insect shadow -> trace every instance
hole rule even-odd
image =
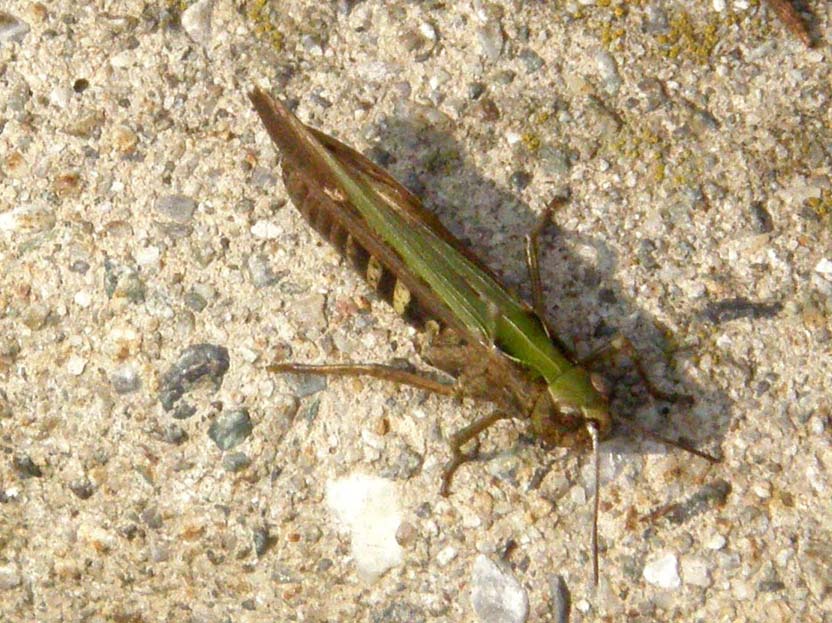
[[[610,357],[590,366],[606,377],[614,389],[612,407],[617,423],[612,436],[616,453],[629,454],[644,452],[640,434],[623,430],[622,422],[636,422],[636,426],[717,456],[731,418],[732,404],[723,391],[708,387],[684,373],[685,363],[694,361],[698,355],[695,349],[680,349],[675,342],[684,343],[685,336],[671,336],[658,320],[628,295],[614,277],[619,261],[616,251],[602,238],[558,227],[558,213],[540,240],[540,265],[548,318],[558,338],[581,357],[608,342],[618,333],[625,335],[632,343],[651,381],[663,389],[676,392],[690,399],[671,402],[653,400],[628,357]],[[528,275],[525,263],[525,237],[537,224],[540,214],[509,190],[480,174],[462,146],[432,117],[428,120],[417,113],[385,118],[377,122],[378,145],[365,153],[423,200],[424,205],[527,302],[531,300]],[[579,196],[570,197],[579,208],[587,203]],[[532,435],[522,434],[519,442],[532,444]],[[549,201],[551,197],[540,197],[540,209]],[[481,458],[487,461],[491,456],[482,453]],[[638,235],[622,231],[622,235]]]

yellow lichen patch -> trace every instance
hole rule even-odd
[[[684,10],[670,17],[668,31],[657,36],[655,40],[662,48],[664,55],[669,58],[675,59],[681,55],[701,63],[707,62],[713,49],[719,40],[718,33],[719,22],[714,18],[704,25],[694,23],[690,15]],[[733,14],[729,14],[726,20],[734,19]]]
[[[531,132],[527,132],[522,135],[522,141],[528,150],[533,153],[537,151],[540,147],[541,143],[539,136],[536,134]]]
[[[384,268],[378,260],[374,256],[370,256],[367,263],[366,272],[366,279],[373,289],[378,289],[383,273]]]
[[[270,19],[268,10],[269,4],[268,0],[253,0],[248,4],[247,16],[252,23],[254,33],[259,37],[268,41],[275,51],[282,51],[285,43],[283,34]]]
[[[401,315],[404,315],[411,301],[411,294],[409,290],[400,280],[396,280],[393,293],[392,304],[396,312]]]

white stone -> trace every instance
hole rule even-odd
[[[575,485],[570,489],[569,494],[569,498],[574,505],[579,507],[585,505],[587,500],[587,494],[583,486],[579,485]]]
[[[81,357],[73,354],[67,362],[66,369],[68,373],[74,376],[79,376],[83,373],[86,366],[86,361]]]
[[[10,232],[31,233],[37,233],[49,230],[56,224],[56,217],[54,213],[50,208],[40,205],[22,205],[13,209],[0,213],[0,231]]]
[[[205,43],[210,39],[211,31],[211,21],[214,3],[214,0],[198,0],[184,11],[181,16],[181,24],[186,33],[195,41],[199,43]]]
[[[133,66],[136,62],[136,56],[133,50],[127,49],[114,55],[110,59],[111,66],[116,69],[125,69]]]
[[[60,109],[63,109],[67,107],[72,97],[73,93],[69,87],[57,86],[51,90],[49,94],[49,100],[52,105]]]
[[[815,266],[814,270],[825,278],[831,280],[832,280],[832,260],[826,258],[822,258]]]
[[[451,546],[447,546],[438,553],[436,558],[437,562],[440,566],[445,566],[453,560],[457,555],[457,550]]]
[[[485,622],[498,621],[502,623],[524,623],[528,615],[529,605],[526,592],[516,578],[503,568],[492,561],[487,556],[478,555],[474,563],[471,581],[471,601],[473,609],[479,620]]]
[[[159,261],[161,253],[160,249],[155,246],[147,246],[137,250],[134,255],[137,264],[144,267],[151,267],[157,265]]]
[[[396,540],[396,533],[401,522],[398,491],[392,481],[362,474],[354,474],[343,478],[328,481],[326,488],[326,503],[338,520],[350,531],[353,555],[359,576],[367,582],[372,582],[388,570],[402,563],[403,552]]]
[[[666,589],[674,589],[680,587],[681,583],[678,571],[678,560],[674,553],[669,552],[663,554],[659,557],[654,559],[646,564],[643,571],[643,576],[648,583],[655,586]]]
[[[22,578],[16,567],[10,564],[0,567],[0,590],[10,590],[18,587],[22,582]]]
[[[73,299],[76,305],[82,308],[87,308],[91,303],[91,294],[83,289],[75,294]]]
[[[281,227],[278,225],[269,221],[263,220],[259,220],[252,226],[250,231],[254,237],[262,239],[275,239],[279,237],[283,231]]]
[[[706,548],[714,550],[720,550],[725,546],[726,542],[726,538],[719,534],[715,534],[706,544]]]
[[[681,562],[681,572],[684,583],[690,585],[706,588],[710,586],[712,582],[706,562],[702,559],[697,557],[684,557]]]

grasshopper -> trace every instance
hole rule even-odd
[[[455,383],[442,383],[426,375],[377,364],[306,365],[282,362],[269,366],[269,371],[339,375],[368,376],[417,387],[440,395],[468,397],[493,403],[496,409],[453,434],[449,441],[452,456],[443,474],[441,493],[447,496],[455,470],[476,456],[476,450],[465,452],[463,448],[500,419],[527,418],[534,435],[549,446],[593,448],[596,479],[595,509],[592,536],[594,578],[597,585],[598,442],[609,435],[612,425],[608,391],[602,378],[588,369],[587,364],[612,348],[630,348],[622,338],[581,361],[560,342],[545,320],[545,307],[538,260],[538,239],[554,208],[551,204],[525,242],[533,302],[532,306],[517,297],[412,194],[389,174],[356,151],[324,133],[300,122],[283,104],[257,88],[248,95],[282,157],[283,182],[293,203],[313,228],[329,241],[397,312],[426,332],[421,355],[428,363],[457,379]],[[655,390],[660,397],[673,399]]]

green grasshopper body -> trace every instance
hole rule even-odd
[[[604,437],[611,428],[607,399],[593,376],[556,345],[546,324],[534,309],[511,294],[493,273],[421,205],[420,201],[387,173],[365,157],[326,134],[302,124],[284,105],[257,89],[249,96],[281,155],[284,183],[294,204],[312,226],[331,242],[398,312],[417,325],[434,327],[432,339],[423,355],[433,365],[457,377],[460,394],[495,402],[503,417],[530,418],[533,432],[545,443],[560,446],[586,445],[590,440],[587,424]],[[477,435],[487,424],[459,440],[460,444]]]

